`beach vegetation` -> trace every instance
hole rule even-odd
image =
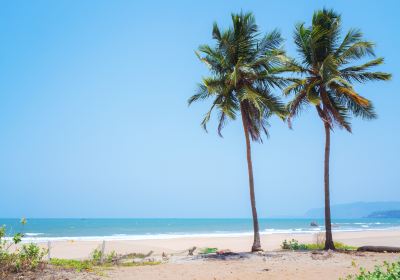
[[[96,248],[92,252],[89,259],[83,260],[68,259],[56,258],[52,258],[49,262],[51,265],[65,269],[73,269],[79,272],[84,271],[92,271],[96,269],[94,268],[108,267],[113,265],[114,258],[117,256],[114,250],[108,254],[103,254],[100,249]]]
[[[93,250],[91,254],[91,260],[96,263],[100,263],[101,261],[101,259],[103,254],[101,250],[97,248]]]
[[[90,259],[82,260],[68,259],[56,258],[52,258],[49,262],[51,265],[65,269],[72,269],[78,272],[87,271],[94,271],[97,273],[103,269],[109,268],[115,266],[138,266],[157,265],[162,263],[160,261],[150,260],[144,259],[149,256],[150,256],[152,252],[147,254],[137,253],[133,253],[121,256],[117,255],[115,251],[106,254],[103,259],[101,255],[101,250],[95,249],[91,254]],[[143,259],[140,261],[135,261],[135,259]]]
[[[102,250],[98,248],[97,248],[93,250],[91,254],[91,260],[94,264],[111,263],[115,259],[117,255],[115,251],[111,251],[111,252],[107,254],[102,252]]]
[[[294,40],[300,58],[299,62],[294,60],[290,60],[292,71],[299,74],[299,78],[295,79],[284,91],[285,96],[294,95],[293,99],[287,105],[289,113],[288,122],[290,128],[292,118],[299,115],[302,110],[311,107],[315,108],[317,113],[323,124],[325,133],[324,182],[325,204],[325,218],[326,236],[324,249],[335,249],[332,234],[330,202],[329,168],[330,154],[330,135],[335,126],[351,132],[351,117],[358,117],[369,120],[377,117],[371,101],[360,95],[354,87],[354,82],[363,83],[371,81],[386,81],[391,79],[391,74],[378,71],[371,71],[371,69],[382,64],[385,60],[381,57],[375,58],[374,43],[364,39],[361,31],[357,29],[350,29],[342,38],[341,33],[341,15],[332,10],[324,9],[314,12],[311,25],[307,27],[303,22],[295,26]],[[371,60],[360,62],[356,62],[372,56]]]
[[[213,248],[205,247],[207,248],[203,248],[199,250],[199,254],[212,254],[217,252],[218,250],[218,248]]]
[[[149,252],[145,254],[143,253],[135,253],[137,252],[127,254],[123,257],[128,258],[134,259],[135,258],[143,259],[149,257],[154,253],[153,251],[149,251]]]
[[[142,262],[124,262],[119,265],[127,267],[138,266],[149,266],[158,265],[162,263],[161,261],[146,261]]]
[[[112,251],[106,255],[105,260],[106,263],[110,263],[114,261],[113,260],[117,257],[117,255],[115,251]]]
[[[201,45],[196,53],[201,62],[205,63],[212,75],[203,78],[198,87],[197,93],[188,99],[189,106],[194,102],[212,99],[212,104],[209,110],[205,115],[201,123],[202,127],[207,131],[207,125],[214,110],[218,112],[218,124],[217,133],[222,137],[221,131],[229,120],[235,120],[240,114],[245,137],[250,198],[253,222],[254,238],[251,251],[260,251],[261,247],[258,218],[256,206],[253,170],[251,154],[251,141],[262,142],[262,133],[268,136],[269,116],[276,115],[284,120],[286,113],[285,104],[271,92],[273,88],[281,89],[288,85],[288,80],[280,75],[286,71],[285,63],[287,59],[282,48],[283,40],[279,31],[274,30],[261,36],[254,17],[251,13],[232,14],[232,27],[222,31],[216,23],[213,24],[212,37],[215,41],[215,46]]]
[[[286,239],[282,242],[281,247],[282,249],[289,250],[307,250],[306,244],[300,244],[297,240],[293,239],[288,241]]]
[[[323,250],[325,246],[323,243],[298,243],[300,242],[294,239],[290,239],[292,240],[284,240],[281,245],[281,248],[285,250]],[[347,245],[341,242],[335,242],[334,244],[336,249],[341,250],[347,250],[345,251],[352,250],[357,250],[357,247]]]
[[[11,239],[6,239],[6,227],[1,225],[0,230],[0,276],[4,278],[11,273],[16,273],[26,271],[33,271],[39,268],[43,268],[45,265],[43,258],[47,254],[47,250],[41,248],[37,245],[32,243],[19,245],[22,241],[24,234],[20,232],[14,234]],[[26,220],[22,219],[20,224],[25,225],[26,224]]]
[[[52,258],[49,263],[54,266],[59,267],[65,269],[73,269],[79,272],[84,271],[89,271],[93,270],[93,262],[89,260],[82,260],[66,259]]]
[[[377,266],[376,265],[373,271],[368,271],[364,268],[360,268],[360,270],[358,274],[348,275],[345,279],[341,278],[341,280],[391,280],[400,279],[400,261],[391,263],[387,262],[384,262],[383,265]]]

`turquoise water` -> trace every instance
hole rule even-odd
[[[126,240],[139,239],[172,238],[184,236],[221,236],[248,235],[252,234],[252,223],[251,219],[28,219],[28,223],[22,227],[18,219],[0,219],[0,225],[6,225],[9,236],[13,233],[21,231],[25,233],[26,239],[41,241],[56,239],[96,240],[101,239],[111,240],[116,239]],[[291,233],[314,232],[323,231],[324,227],[323,220],[303,219],[260,219],[260,231],[265,234],[282,233]],[[365,218],[361,219],[339,219],[333,220],[333,230],[338,231],[354,231],[396,229],[400,231],[400,219],[374,219]],[[309,223],[313,221],[317,223],[319,227],[311,227]]]

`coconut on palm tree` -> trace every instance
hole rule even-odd
[[[268,117],[274,114],[284,118],[286,112],[284,104],[270,92],[272,88],[281,88],[287,85],[287,80],[277,75],[283,71],[284,52],[281,48],[282,40],[280,33],[275,30],[263,36],[260,35],[252,13],[242,14],[232,14],[232,22],[233,26],[226,30],[221,31],[216,23],[213,27],[212,36],[216,42],[215,46],[202,45],[196,53],[201,61],[205,63],[211,72],[211,76],[203,78],[202,83],[198,87],[198,92],[189,99],[188,103],[211,98],[212,102],[211,108],[205,115],[202,125],[205,129],[214,109],[218,112],[218,133],[221,137],[221,131],[228,120],[235,120],[240,113],[244,131],[246,145],[251,207],[253,219],[254,237],[252,252],[261,250],[259,230],[255,198],[253,172],[251,156],[251,140],[261,142],[262,132],[267,135]]]
[[[326,234],[325,249],[335,249],[332,237],[331,224],[329,176],[330,134],[335,126],[351,131],[350,120],[352,116],[367,119],[375,119],[376,115],[371,101],[361,96],[352,84],[356,82],[362,83],[372,81],[388,80],[392,77],[389,73],[371,71],[371,69],[383,63],[383,58],[375,58],[374,43],[364,40],[360,29],[351,29],[341,38],[341,16],[334,11],[325,9],[314,12],[311,26],[306,27],[304,23],[296,25],[294,39],[301,62],[292,61],[291,66],[293,71],[301,73],[302,77],[296,80],[284,90],[284,94],[294,94],[294,97],[288,105],[289,114],[288,119],[291,127],[291,119],[299,113],[304,108],[310,105],[315,108],[319,117],[323,122],[325,133],[324,181],[325,201],[325,220]],[[372,60],[364,61],[360,64],[355,64],[360,60],[372,56]]]

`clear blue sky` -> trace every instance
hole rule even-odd
[[[393,81],[356,86],[359,92],[374,101],[380,119],[371,122],[353,121],[353,134],[338,130],[332,136],[331,167],[332,203],[400,200],[399,169],[400,148],[399,93],[400,38],[398,30],[400,23],[398,1],[134,1],[1,1],[0,17],[0,217],[250,217],[244,137],[240,122],[229,123],[222,138],[217,137],[213,123],[207,135],[198,124],[210,104],[206,102],[188,108],[186,101],[208,69],[195,58],[194,51],[200,44],[211,43],[211,31],[214,20],[224,27],[230,24],[230,12],[253,11],[262,32],[278,27],[287,40],[285,44],[289,54],[295,56],[292,36],[294,24],[301,21],[309,23],[314,10],[325,7],[335,9],[343,15],[344,30],[353,27],[361,28],[366,38],[377,43],[377,54],[386,58],[386,64],[379,69],[393,73]],[[294,130],[290,130],[277,119],[272,119],[271,138],[262,144],[253,144],[253,153],[257,203],[260,216],[287,215],[302,215],[308,208],[323,206],[323,128],[313,109],[294,121]]]

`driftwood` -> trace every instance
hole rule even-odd
[[[381,246],[380,246],[362,246],[357,249],[357,251],[364,252],[381,252],[396,253],[400,253],[400,247]]]
[[[250,254],[246,253],[225,252],[221,252],[219,253],[205,254],[201,255],[200,254],[201,258],[207,259],[226,260],[232,260],[248,258]]]
[[[128,259],[139,258],[143,259],[149,257],[153,254],[153,251],[150,251],[146,254],[136,253],[132,253],[120,255],[115,256],[112,260],[112,262],[117,264],[118,263],[123,260]]]
[[[194,252],[197,248],[195,247],[193,247],[188,250],[188,255],[192,256]]]

